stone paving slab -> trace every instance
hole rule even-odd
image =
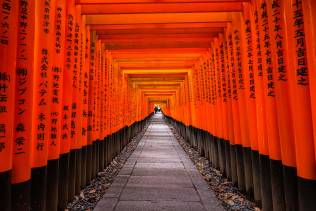
[[[157,202],[153,201],[120,201],[117,206],[115,210],[120,211],[127,211],[125,210],[134,211],[158,211],[163,210],[182,211],[203,211],[205,210],[202,205],[198,202],[189,202],[169,201],[161,201]]]
[[[136,149],[127,161],[112,184],[103,197],[98,203],[94,210],[99,211],[157,211],[161,210],[172,211],[204,211],[208,210],[220,211],[224,210],[221,203],[209,189],[207,184],[192,162],[178,143],[168,127],[164,122],[161,114],[156,114],[153,118],[151,123],[145,134]]]

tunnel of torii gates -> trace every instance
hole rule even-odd
[[[135,134],[142,130],[152,113],[155,104],[159,104],[167,120],[177,129],[180,134],[243,192],[265,210],[316,210],[316,204],[316,1],[311,0],[105,0],[0,0],[0,206],[0,210],[62,210],[97,173],[105,168]]]

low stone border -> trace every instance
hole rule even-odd
[[[198,170],[202,175],[207,182],[211,190],[213,190],[217,198],[222,201],[223,206],[227,210],[232,210],[255,211],[260,211],[260,208],[256,207],[255,203],[251,201],[244,195],[240,192],[238,190],[228,179],[222,176],[221,172],[214,168],[210,166],[209,161],[204,157],[200,156],[199,152],[197,151],[179,135],[173,126],[169,124],[170,129],[183,149],[188,155]]]
[[[68,204],[66,211],[83,211],[81,210],[89,211],[93,209],[105,193],[112,183],[120,171],[123,167],[125,163],[137,147],[138,144],[144,135],[150,123],[150,120],[146,125],[142,132],[138,133],[124,148],[119,155],[115,157],[111,163],[107,168],[100,172],[98,174],[90,183],[90,184],[80,191],[80,194],[75,196],[74,200]]]

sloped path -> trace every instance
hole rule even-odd
[[[218,211],[224,210],[220,202],[209,188],[207,184],[196,168],[176,140],[168,126],[162,119],[162,114],[157,114],[152,118],[151,123],[137,148],[129,158],[115,180],[95,208],[96,211],[113,211],[137,211],[142,210],[146,211],[159,210],[186,211],[203,211],[207,210]]]

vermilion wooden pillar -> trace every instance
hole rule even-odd
[[[10,184],[12,165],[12,155],[14,124],[14,118],[15,80],[15,75],[14,73],[16,69],[17,30],[18,14],[18,1],[12,1],[0,0],[2,7],[0,14],[0,20],[1,24],[0,28],[1,32],[0,37],[0,105],[0,158],[1,162],[0,167],[0,189],[3,190],[0,194],[0,204],[3,204],[3,210],[11,210],[11,188]]]
[[[61,123],[62,118],[63,92],[63,77],[64,69],[65,47],[65,40],[66,18],[66,6],[65,1],[56,0],[55,12],[53,34],[54,47],[52,48],[53,58],[52,56],[53,61],[51,73],[52,75],[51,101],[50,122],[51,123],[50,130],[50,138],[48,144],[48,158],[47,173],[48,177],[47,190],[47,205],[46,210],[57,210],[58,206],[59,162],[62,136]]]
[[[32,150],[33,150],[32,159],[31,198],[31,209],[38,210],[46,210],[47,178],[48,143],[50,139],[51,118],[51,109],[52,71],[54,55],[53,46],[50,41],[54,38],[55,0],[49,2],[41,1],[42,2],[35,1],[35,34],[34,57],[34,87],[33,85],[34,94],[32,126],[33,143]]]
[[[287,41],[285,45],[288,67],[290,67],[289,71],[289,76],[291,96],[291,104],[294,127],[295,144],[298,186],[298,192],[299,210],[308,210],[312,207],[314,207],[316,202],[311,196],[315,194],[316,167],[315,154],[314,148],[310,147],[314,144],[312,140],[314,140],[313,127],[311,112],[311,98],[309,78],[312,71],[313,67],[308,65],[306,50],[307,46],[313,43],[307,43],[306,34],[310,33],[311,27],[305,24],[305,15],[303,8],[303,0],[293,0],[288,2],[284,5],[285,29],[285,38]]]
[[[34,55],[34,36],[35,28],[34,24],[35,14],[35,1],[27,1],[29,4],[19,4],[19,11],[17,16],[20,22],[25,24],[19,24],[17,35],[18,40],[17,45],[16,67],[15,72],[16,83],[15,84],[15,110],[13,118],[14,118],[14,126],[15,130],[13,139],[15,144],[13,147],[13,166],[11,182],[12,184],[12,210],[30,209],[31,192],[31,165],[32,143],[32,124],[29,123],[32,118],[33,97]],[[25,14],[27,14],[27,18],[24,19]]]

